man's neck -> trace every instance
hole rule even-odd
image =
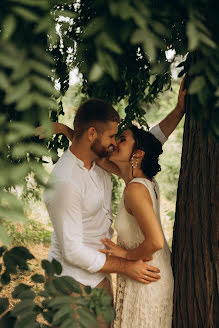
[[[97,158],[93,152],[91,152],[90,147],[89,147],[83,142],[73,140],[72,143],[72,144],[69,149],[74,155],[84,163],[84,167],[89,170],[90,170],[96,158]]]

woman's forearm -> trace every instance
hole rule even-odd
[[[129,250],[127,250],[125,259],[126,258],[128,260],[136,260],[143,259],[148,260],[146,259],[151,258],[154,253],[160,249],[162,249],[164,244],[164,241],[159,243],[153,243],[152,241],[148,240],[144,240],[137,248]]]
[[[53,127],[53,134],[56,134],[61,133],[65,135],[70,141],[72,141],[74,134],[74,130],[70,128],[66,125],[61,123],[54,122],[52,123]]]

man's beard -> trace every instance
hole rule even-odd
[[[100,158],[103,158],[108,157],[109,153],[109,150],[102,145],[100,139],[96,138],[98,139],[95,139],[95,140],[91,146],[91,150]]]

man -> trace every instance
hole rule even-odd
[[[104,254],[98,251],[102,246],[101,239],[112,237],[111,225],[112,221],[111,208],[111,183],[110,174],[95,164],[96,159],[106,157],[112,145],[116,147],[115,137],[118,130],[119,116],[113,107],[98,99],[91,99],[79,107],[74,120],[74,136],[71,147],[65,152],[55,165],[52,175],[55,180],[52,191],[45,191],[44,200],[54,228],[52,243],[49,254],[49,259],[55,258],[62,264],[63,270],[62,274],[71,276],[82,285],[89,285],[93,287],[103,287],[107,292],[112,293],[108,277],[108,273],[122,273],[138,281],[149,283],[160,278],[158,274],[159,270],[142,261],[129,261]],[[185,93],[181,85],[177,107],[159,124],[150,131],[163,143],[174,129],[183,116],[184,99]],[[101,321],[100,327],[106,327]]]

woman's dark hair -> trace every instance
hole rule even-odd
[[[135,140],[135,144],[133,149],[133,153],[136,150],[142,150],[146,153],[145,154],[141,163],[141,168],[144,174],[150,179],[152,179],[161,169],[160,165],[158,163],[159,155],[162,154],[163,150],[162,149],[162,145],[158,139],[152,134],[142,129],[138,129],[136,126],[132,125],[130,128],[133,134]]]

